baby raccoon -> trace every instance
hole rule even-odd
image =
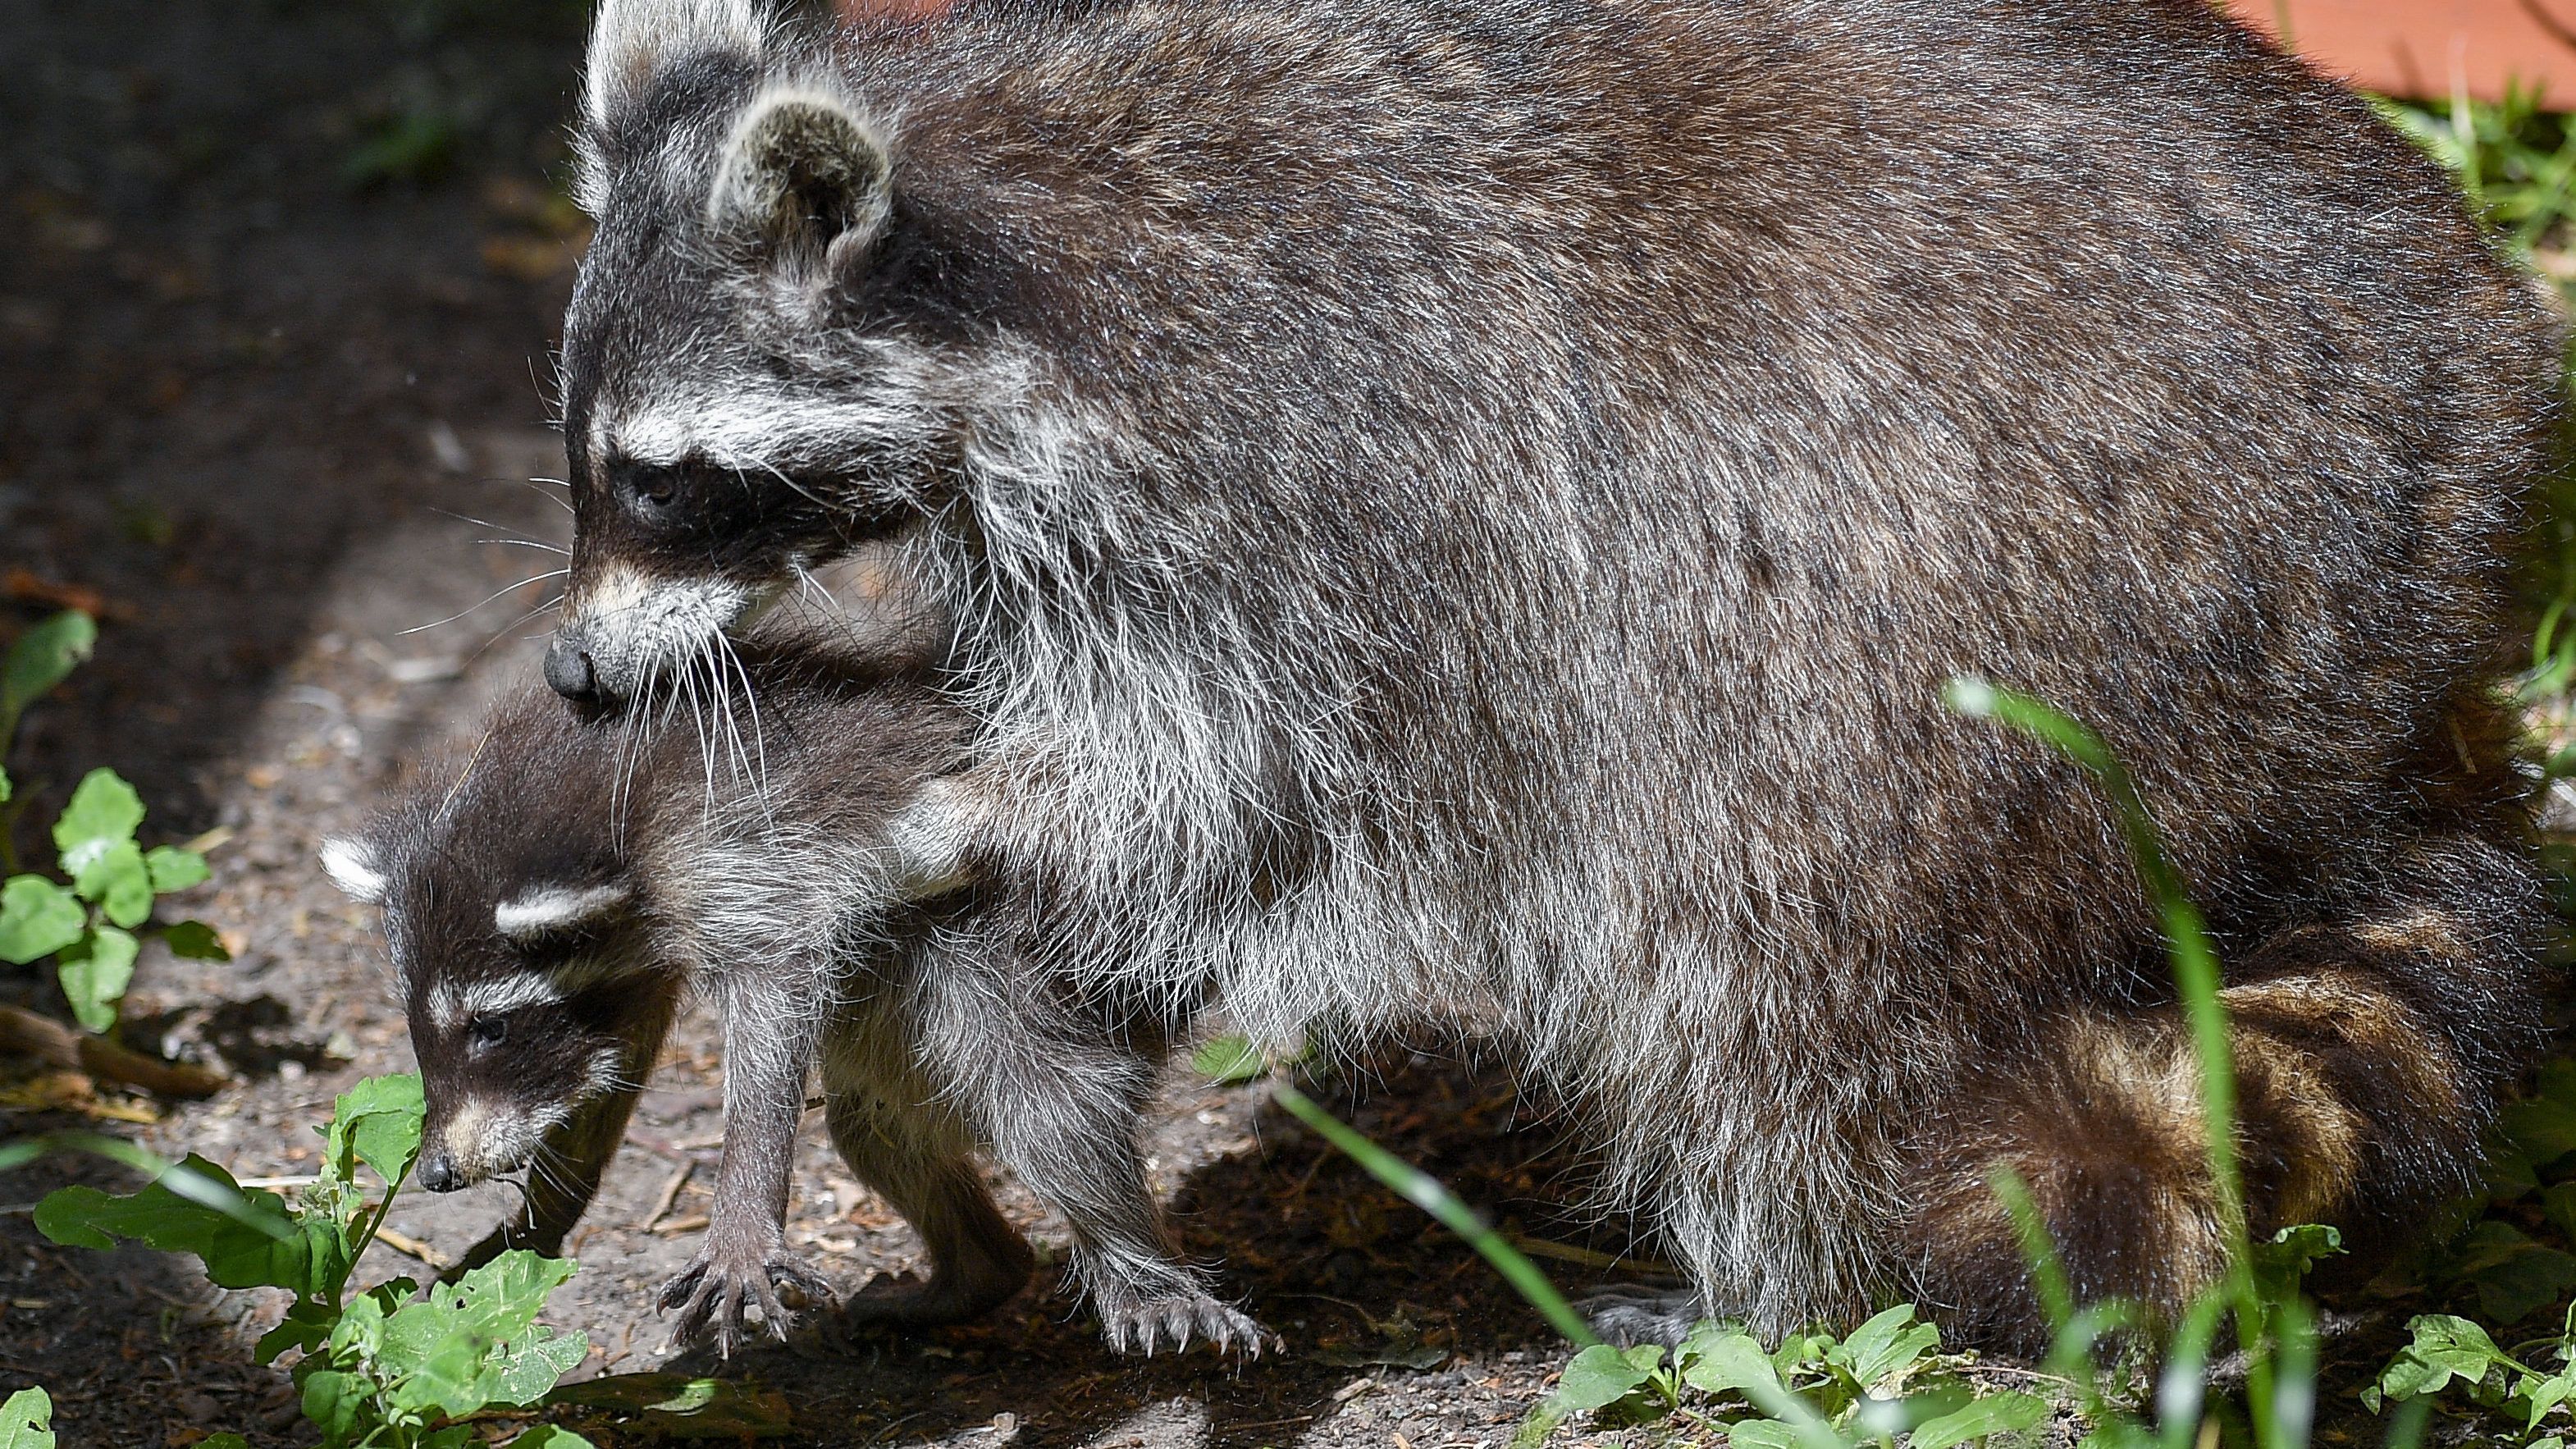
[[[1665,1230],[1688,1293],[1594,1305],[1613,1335],[1670,1337],[1710,1313],[1778,1333],[1897,1294],[1940,1306],[1968,1338],[2033,1342],[2041,1317],[1991,1170],[2016,1170],[2058,1236],[2076,1291],[2175,1308],[2211,1279],[2225,1247],[2156,913],[2095,783],[2041,744],[1944,710],[1945,682],[1972,673],[2043,695],[2095,727],[2126,762],[2226,956],[2253,1220],[2401,1226],[2474,1176],[2478,1134],[2532,1042],[2542,905],[2497,677],[2509,661],[2508,550],[2552,439],[2558,336],[2436,168],[2347,94],[2194,0],[1211,0],[968,5],[937,27],[801,35],[747,0],[604,0],[589,52],[578,193],[598,223],[565,324],[562,393],[577,534],[549,682],[590,705],[653,709],[679,668],[854,543],[900,536],[911,587],[957,631],[944,679],[971,713],[971,767],[923,800],[981,881],[973,908],[893,939],[909,981],[953,986],[929,1023],[1064,992],[1170,1021],[1217,1003],[1273,1043],[1472,1016],[1576,1106],[1604,1157],[1605,1188]],[[1036,1123],[1095,1157],[1135,1130],[1121,1089],[994,1059],[979,1086],[1004,1135]],[[1201,1312],[1163,1260],[1101,1252],[1083,1270],[1113,1326]],[[1126,1048],[1060,1017],[1058,1044],[1108,1060]],[[1116,1173],[1080,1185],[1102,1202],[1142,1191]]]
[[[905,905],[949,887],[948,870],[906,834],[905,809],[931,780],[961,763],[963,716],[921,681],[803,652],[744,649],[735,677],[754,692],[702,732],[679,723],[579,721],[548,697],[507,700],[460,764],[424,775],[360,835],[327,843],[325,868],[352,897],[379,904],[429,1103],[419,1181],[442,1192],[525,1168],[526,1205],[465,1258],[469,1266],[511,1246],[555,1252],[594,1195],[675,1012],[694,985],[726,1011],[726,1141],[705,1249],[662,1295],[684,1341],[710,1331],[728,1351],[751,1304],[782,1334],[795,1296],[826,1301],[829,1288],[782,1249],[781,1227],[807,1070],[819,1052],[830,1135],[852,1170],[915,1223],[935,1266],[919,1293],[855,1298],[851,1316],[924,1324],[975,1315],[1013,1294],[1030,1274],[1031,1253],[994,1208],[966,1152],[987,1141],[1082,1232],[1080,1254],[1169,1265],[1171,1255],[1153,1214],[1105,1217],[1084,1204],[1103,1194],[1122,1212],[1141,1199],[1142,1172],[1126,1142],[1053,1143],[1049,1122],[986,1120],[988,1073],[1062,1074],[1068,1091],[1118,1093],[1131,1114],[1161,1042],[1117,1025],[1124,1051],[1100,1046],[1114,1031],[1092,1004],[1015,993],[984,971],[925,982],[890,938],[936,929],[939,910]],[[1258,1330],[1231,1312],[1135,1327],[1143,1346],[1209,1332],[1257,1347]]]

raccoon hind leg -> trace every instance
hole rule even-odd
[[[1036,1260],[1023,1237],[998,1210],[970,1154],[968,1132],[911,1073],[871,1070],[902,1057],[869,1052],[858,1061],[834,1052],[825,1058],[826,1123],[835,1148],[854,1174],[907,1220],[921,1237],[931,1265],[927,1280],[914,1285],[880,1281],[843,1300],[842,1318],[850,1326],[880,1323],[917,1327],[965,1322],[982,1316],[1017,1294],[1032,1276]]]
[[[2458,835],[2419,842],[2329,883],[2308,923],[2280,931],[2228,972],[2223,992],[2238,1088],[2236,1142],[2249,1228],[2259,1236],[2298,1222],[2333,1222],[2367,1240],[2393,1236],[2409,1214],[2474,1181],[2478,1139],[2507,1083],[2539,1038],[2533,960],[2544,922],[2532,874],[2515,856],[2483,840]],[[1969,1082],[1908,1151],[1910,1229],[1921,1289],[1967,1339],[2022,1352],[2042,1347],[2045,1330],[2019,1238],[1990,1181],[1999,1167],[2019,1177],[2049,1230],[2078,1301],[2126,1298],[2166,1322],[2223,1273],[2230,1244],[2207,1158],[2197,1056],[2179,1007],[2077,1009],[2044,1027],[2034,1050]]]

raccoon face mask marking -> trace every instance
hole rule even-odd
[[[668,669],[703,655],[793,582],[799,569],[898,527],[916,511],[910,501],[929,453],[915,441],[926,432],[917,372],[893,349],[870,354],[885,364],[882,390],[852,385],[846,358],[827,360],[815,351],[894,224],[893,159],[878,126],[838,94],[783,80],[754,90],[728,115],[720,108],[703,150],[675,160],[672,147],[620,147],[614,107],[595,120],[584,171],[616,178],[599,188],[600,234],[567,323],[564,378],[578,540],[548,679],[566,697],[602,703],[631,701]]]

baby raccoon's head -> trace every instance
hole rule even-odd
[[[378,904],[425,1089],[427,1113],[417,1178],[432,1190],[452,1190],[530,1165],[547,1132],[620,1085],[641,1080],[683,989],[684,972],[662,969],[601,801],[611,780],[598,757],[607,747],[556,708],[520,711],[497,722],[459,779],[432,780],[361,835],[329,841],[321,854],[327,874],[353,899]]]
[[[577,702],[629,703],[795,583],[800,570],[892,533],[932,508],[956,446],[959,355],[894,296],[923,270],[890,262],[905,242],[887,133],[822,61],[818,45],[784,41],[747,0],[605,0],[592,38],[582,127],[579,196],[597,224],[565,323],[561,381],[577,538],[547,681]]]

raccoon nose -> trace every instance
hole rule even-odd
[[[559,633],[551,643],[544,662],[544,676],[549,686],[565,699],[578,703],[596,703],[599,697],[598,681],[591,657],[573,638]]]
[[[450,1192],[465,1186],[463,1178],[451,1154],[443,1148],[431,1148],[423,1153],[417,1166],[417,1177],[422,1186],[433,1192]]]

